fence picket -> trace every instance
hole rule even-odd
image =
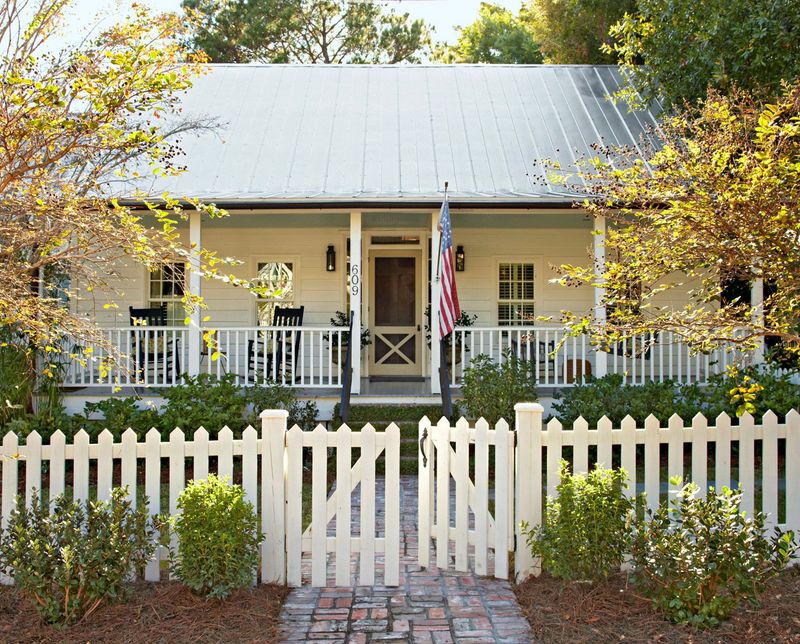
[[[106,501],[110,499],[113,483],[113,445],[114,439],[111,433],[108,429],[104,429],[100,434],[98,438],[97,481],[97,499],[101,501]]]
[[[488,424],[482,417],[476,422],[475,443],[475,485],[476,495],[474,511],[475,521],[475,574],[480,575],[486,575],[488,568],[488,495],[489,481],[488,470],[489,461]]]
[[[719,491],[724,487],[730,487],[731,481],[731,422],[728,414],[722,413],[717,417],[715,431],[716,438],[715,447],[715,489]]]
[[[778,462],[778,419],[776,414],[771,411],[767,411],[762,418],[763,432],[762,455],[761,467],[762,477],[762,512],[766,515],[765,523],[769,528],[778,524],[778,470],[776,466]]]
[[[29,507],[35,500],[38,502],[41,497],[42,449],[42,439],[38,432],[34,430],[26,437],[26,472],[25,476],[26,484],[26,503]],[[36,491],[35,499],[34,498],[34,491]]]
[[[221,477],[227,477],[231,482],[233,479],[233,433],[229,427],[225,426],[219,432],[217,441],[219,446],[218,467],[218,475]]]
[[[287,556],[290,549],[287,539],[287,527],[289,515],[297,522],[296,529],[295,547],[300,542],[302,531],[299,520],[292,513],[302,513],[302,467],[286,469],[285,462],[296,462],[291,460],[285,461],[285,455],[288,459],[297,458],[302,465],[302,436],[298,437],[301,442],[290,449],[288,445],[287,422],[288,414],[287,410],[265,410],[261,412],[262,460],[261,515],[263,541],[262,545],[261,582],[287,583]],[[294,503],[285,503],[285,494],[298,493],[297,498],[291,497]],[[299,561],[294,579],[288,582],[299,584]],[[300,478],[299,487],[295,490],[298,474]],[[297,442],[298,436],[295,431],[293,440]]]
[[[418,545],[420,567],[426,569],[430,564],[431,529],[433,523],[434,461],[434,444],[432,440],[432,427],[429,419],[425,415],[419,422],[418,431],[420,451],[418,455],[419,497],[418,506],[418,524],[419,528]]]
[[[61,430],[58,430],[51,435],[50,442],[50,451],[51,455],[50,464],[50,471],[49,498],[51,502],[58,496],[64,493],[65,489],[66,446],[66,441],[65,436]]]
[[[469,507],[468,490],[468,482],[470,478],[469,461],[468,422],[462,417],[457,421],[453,435],[456,449],[454,462],[452,467],[455,481],[455,561],[455,570],[464,572],[468,570]],[[498,468],[497,472],[504,472],[504,468]]]
[[[322,425],[318,425],[311,433],[312,443],[312,586],[319,587],[325,586],[327,574],[327,544],[326,540],[327,532],[326,510],[327,490],[327,443],[326,430]]]
[[[573,446],[573,472],[577,474],[586,474],[589,468],[588,455],[588,423],[583,417],[579,417],[573,424],[574,441]]]
[[[754,430],[754,419],[751,414],[746,412],[740,419],[739,429],[740,433],[738,471],[738,481],[742,488],[742,509],[751,517],[755,508],[755,475]]]
[[[376,453],[375,428],[368,423],[361,431],[362,442],[361,455],[363,465],[360,488],[361,500],[360,533],[360,585],[374,585],[375,577],[375,464]],[[350,460],[348,459],[346,464],[349,470]],[[352,483],[350,478],[348,473],[348,482]],[[389,476],[388,471],[386,475],[387,481]],[[340,462],[337,466],[345,465]],[[337,528],[339,523],[337,517]]]
[[[185,473],[184,469],[185,459],[185,439],[183,431],[177,427],[170,434],[170,439],[168,444],[169,456],[169,512],[171,516],[176,516],[179,512],[177,502],[180,494],[185,486]],[[170,540],[170,550],[174,553],[177,549],[177,536],[173,530]],[[174,574],[169,576],[174,579]]]
[[[655,416],[649,415],[645,420],[645,490],[648,507],[653,510],[657,509],[660,503],[660,452],[659,421]]]
[[[668,420],[669,435],[668,442],[668,462],[667,464],[668,480],[678,477],[684,482],[684,462],[683,446],[684,442],[683,433],[684,426],[683,419],[674,413]]]
[[[613,436],[611,420],[604,416],[598,420],[597,440],[598,444],[597,449],[597,465],[606,468],[611,468],[613,464],[612,447]]]
[[[131,503],[133,508],[137,508],[137,436],[133,429],[129,428],[122,434],[121,441],[121,482],[122,486],[127,488],[127,496]]]
[[[691,479],[699,488],[699,492],[702,497],[706,497],[708,485],[707,472],[708,450],[707,446],[708,434],[707,420],[702,414],[698,413],[692,420],[692,432],[691,436],[692,444],[691,468],[692,474]]]
[[[786,527],[800,534],[800,414],[795,408],[786,415],[786,452],[785,456],[786,478]]]
[[[557,488],[560,482],[560,468],[562,457],[562,424],[556,419],[552,419],[547,425],[547,492],[548,496],[557,496]]]
[[[247,426],[243,432],[242,437],[242,487],[246,498],[255,508],[257,507],[258,475],[257,461],[258,457],[257,436],[257,431],[251,426]]]
[[[386,528],[384,562],[385,560],[384,582],[385,586],[399,586],[400,580],[399,571],[400,533],[400,429],[396,424],[391,423],[385,432],[385,478],[386,482],[385,495],[385,524]]]
[[[291,586],[297,587],[301,585],[302,531],[302,467],[289,468],[287,475],[286,500],[286,571],[287,583]],[[302,463],[303,431],[296,425],[286,433],[286,450],[289,463]],[[283,473],[283,450],[280,454],[280,472]],[[271,439],[271,449],[275,446],[274,435]],[[279,544],[282,549],[284,544]]]
[[[348,425],[342,425],[336,432],[336,528],[336,543],[335,574],[336,584],[340,586],[350,586],[351,531],[351,488],[352,432]],[[374,496],[367,501],[363,495],[365,484],[362,488],[362,527],[365,518],[374,525]],[[366,563],[368,568],[374,568],[374,557],[365,562],[362,557],[362,567]],[[371,465],[367,463],[367,471],[374,470],[374,458]],[[374,494],[374,481],[371,487]],[[374,580],[374,570],[371,575]]]
[[[636,450],[636,422],[630,415],[626,415],[621,422],[621,466],[626,472],[628,479],[628,494],[635,497],[637,493]]]
[[[433,430],[433,438],[436,445],[436,554],[437,567],[445,569],[448,567],[449,549],[450,508],[449,500],[450,496],[450,426],[448,420],[442,417]]]
[[[18,482],[19,444],[17,434],[8,431],[3,438],[2,461],[2,484],[4,493],[0,502],[0,529],[4,531],[8,528],[11,513],[14,507]],[[0,583],[6,585],[11,584],[13,579],[0,569]]]
[[[73,483],[73,499],[79,503],[83,503],[89,498],[89,436],[84,429],[80,429],[76,434],[74,438]]]
[[[508,579],[508,554],[507,550],[509,538],[508,529],[509,523],[508,519],[510,491],[508,487],[508,478],[504,470],[507,466],[510,447],[510,435],[508,423],[502,419],[496,424],[495,433],[496,444],[495,453],[496,462],[495,467],[495,537],[494,541],[495,563],[495,577],[504,579]]]
[[[148,516],[161,515],[161,488],[160,484],[161,472],[161,440],[160,433],[155,428],[151,428],[146,435],[145,444],[145,489],[148,500]],[[160,581],[160,561],[162,557],[162,547],[157,544],[154,557],[145,567],[145,580],[150,581]]]
[[[207,430],[201,426],[194,434],[193,438],[194,446],[193,469],[193,480],[203,480],[208,478],[209,456],[209,435]]]

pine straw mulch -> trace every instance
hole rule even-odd
[[[653,610],[648,600],[638,595],[623,574],[596,585],[563,582],[543,574],[538,578],[531,578],[515,588],[517,598],[531,625],[536,641],[551,643],[610,642],[615,641],[708,644],[715,643],[800,642],[800,571],[795,567],[772,581],[763,596],[759,607],[743,605],[731,620],[714,629],[698,630],[668,622]]]
[[[214,600],[204,601],[179,583],[141,584],[136,585],[128,602],[100,607],[82,623],[66,628],[57,628],[43,623],[29,601],[13,587],[0,587],[0,642],[145,642],[149,643],[274,642],[278,639],[280,609],[289,590],[283,586],[263,585],[237,592],[224,601]]]

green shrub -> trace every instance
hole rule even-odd
[[[588,377],[585,382],[579,383],[556,394],[553,406],[554,415],[567,427],[571,427],[573,422],[581,415],[593,427],[604,414],[617,426],[627,414],[640,421],[652,414],[664,422],[678,410],[677,401],[678,391],[676,383],[670,381],[660,382],[648,382],[642,385],[624,385],[622,375],[612,374],[599,378]]]
[[[787,565],[797,549],[793,533],[782,533],[777,530],[773,538],[766,537],[763,514],[757,513],[751,518],[740,510],[741,490],[735,491],[725,488],[718,495],[711,489],[706,499],[696,497],[698,486],[690,483],[683,487],[669,506],[663,506],[654,512],[650,510],[638,520],[631,549],[636,582],[657,608],[673,621],[700,627],[713,626],[728,618],[742,600],[755,601],[767,581]],[[681,481],[673,479],[672,484],[679,485]]]
[[[314,428],[318,413],[318,406],[312,401],[298,401],[295,392],[292,388],[276,383],[269,383],[261,385],[255,385],[246,389],[244,396],[249,408],[247,423],[257,428],[261,427],[259,415],[264,409],[284,409],[289,412],[288,425],[290,427],[296,424],[304,430],[310,430]]]
[[[529,525],[522,525],[528,545],[535,557],[541,557],[543,569],[555,577],[570,580],[602,580],[619,568],[630,542],[631,519],[636,503],[625,495],[626,473],[620,469],[594,469],[586,475],[571,475],[567,461],[561,461],[561,475],[557,498],[547,498],[544,524],[531,529]]]
[[[742,401],[734,396],[741,393],[742,386],[757,385],[751,412],[758,419],[769,409],[782,418],[793,408],[800,408],[800,385],[791,383],[791,377],[768,366],[741,370],[733,374],[718,374],[710,377],[707,384],[680,384],[673,381],[649,382],[642,385],[624,385],[622,375],[611,374],[601,378],[593,378],[557,393],[553,407],[554,415],[568,428],[578,416],[583,416],[592,427],[604,414],[617,426],[627,414],[641,422],[651,413],[664,423],[675,413],[688,421],[699,412],[711,420],[723,412],[735,419],[742,410]]]
[[[45,503],[35,503],[27,508],[21,496],[11,516],[8,528],[0,541],[0,564],[9,571],[20,590],[30,598],[43,619],[49,623],[69,624],[87,616],[102,604],[123,599],[127,590],[127,580],[130,574],[141,570],[154,551],[153,538],[155,531],[146,514],[146,502],[134,510],[126,496],[126,489],[114,488],[109,502],[74,503],[61,496],[54,500],[52,514]]]
[[[482,354],[474,358],[464,373],[464,383],[461,390],[464,398],[464,405],[469,416],[473,418],[483,417],[493,426],[501,417],[513,423],[514,415],[514,405],[519,402],[531,402],[537,399],[536,390],[531,369],[531,363],[521,359],[510,350],[506,350],[502,364],[497,364],[489,356]]]
[[[178,538],[178,551],[171,554],[170,569],[185,585],[194,591],[208,597],[226,598],[233,590],[251,585],[258,562],[258,547],[259,541],[257,516],[252,504],[246,501],[242,488],[210,474],[207,480],[192,481],[179,496],[177,504],[182,513],[173,518],[172,523]]]
[[[104,429],[108,429],[117,441],[128,428],[132,428],[136,432],[138,439],[143,439],[151,427],[160,427],[160,418],[156,409],[140,409],[135,396],[121,398],[111,397],[95,403],[87,402],[84,407],[84,413],[87,417],[95,412],[103,415],[103,420],[86,424],[86,429],[94,439]]]
[[[181,384],[164,390],[165,403],[161,418],[162,434],[167,435],[178,426],[186,432],[192,432],[202,426],[208,431],[211,438],[215,438],[220,430],[226,425],[235,432],[241,432],[244,425],[243,420],[246,404],[241,388],[236,382],[237,376],[233,374],[226,374],[219,378],[211,374],[201,374],[195,377],[183,375]]]

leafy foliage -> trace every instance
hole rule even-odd
[[[699,3],[691,0],[637,0],[637,11],[618,16],[622,19],[610,29],[614,42],[606,51],[608,55],[615,54],[635,86],[621,92],[627,98],[638,103],[637,90],[646,103],[655,98],[663,99],[667,106],[681,106],[684,101],[694,102],[704,98],[709,87],[728,93],[735,85],[768,100],[779,95],[782,80],[790,81],[800,76],[800,5],[793,0],[705,0]]]
[[[534,36],[539,42],[545,62],[555,64],[613,64],[617,62],[615,53],[604,47],[614,42],[609,34],[610,27],[627,15],[636,15],[637,0],[532,0],[522,12],[527,12]]]
[[[221,0],[183,0],[182,5],[194,24],[194,32],[191,39],[192,46],[208,55],[213,62],[243,63],[248,62],[279,63],[382,63],[419,62],[430,43],[429,29],[422,20],[410,20],[408,13],[399,14],[373,2],[348,2],[344,0],[255,0],[251,2],[225,2]]]
[[[161,426],[158,411],[152,408],[140,408],[137,397],[111,397],[94,403],[90,402],[85,403],[84,410],[86,416],[96,413],[103,414],[103,421],[96,423],[85,423],[84,427],[91,437],[95,438],[104,429],[108,429],[117,441],[129,427],[135,431],[139,440],[143,439],[150,428]]]
[[[266,383],[247,388],[244,393],[245,399],[249,406],[250,411],[247,418],[247,423],[255,427],[260,427],[259,413],[267,409],[284,409],[288,411],[288,426],[292,427],[296,424],[304,430],[310,430],[314,428],[319,411],[315,401],[298,401],[295,392],[292,388],[276,383]]]
[[[330,318],[330,322],[331,326],[342,327],[349,327],[349,316],[342,311],[336,311],[334,317]],[[360,338],[361,346],[362,348],[371,344],[372,342],[369,329],[365,327],[362,327]],[[342,343],[349,343],[349,331],[342,334]],[[329,337],[326,333],[323,337],[328,342]]]
[[[252,583],[258,563],[258,519],[252,504],[245,499],[242,488],[212,474],[205,480],[192,481],[178,497],[179,514],[171,520],[178,539],[178,551],[171,554],[170,567],[172,572],[185,584],[194,591],[208,597],[223,599],[236,589],[247,587]]]
[[[219,378],[212,374],[200,374],[194,377],[184,374],[180,386],[166,388],[163,394],[166,403],[162,413],[161,424],[163,432],[167,434],[175,427],[179,427],[185,431],[193,431],[202,425],[213,438],[225,425],[234,431],[241,431],[245,401],[240,387],[236,382],[236,374],[226,374]]]
[[[148,219],[108,195],[109,182],[135,181],[144,171],[158,176],[178,174],[176,138],[183,133],[214,126],[210,121],[190,121],[180,116],[180,96],[203,69],[202,60],[190,57],[177,41],[184,27],[175,15],[152,15],[144,5],[134,5],[130,17],[75,46],[56,51],[52,39],[61,27],[70,1],[44,0],[38,3],[12,2],[0,4],[0,32],[6,45],[0,59],[4,90],[0,96],[0,130],[4,141],[0,150],[0,262],[4,268],[0,292],[0,325],[24,337],[28,349],[44,357],[46,376],[52,356],[61,356],[66,338],[80,338],[84,342],[66,345],[74,360],[95,363],[101,375],[107,372],[109,358],[98,359],[90,347],[99,345],[113,361],[116,352],[94,323],[72,313],[64,301],[89,294],[106,285],[118,261],[124,259],[151,268],[162,261],[189,257],[190,249],[181,241],[177,223],[189,217],[180,202],[165,195],[161,206],[148,202]],[[218,277],[220,259],[213,252],[197,248],[202,260],[198,271],[209,277]],[[193,207],[215,218],[223,212],[190,200]],[[100,298],[96,304],[111,310],[117,307],[109,290],[109,299]],[[186,296],[187,307],[201,305],[199,298]]]
[[[542,55],[530,24],[522,11],[517,17],[509,10],[501,6],[487,2],[481,2],[477,19],[472,23],[464,27],[460,27],[457,41],[455,45],[440,44],[434,54],[434,58],[442,62],[451,63],[533,64],[542,63]]]
[[[728,97],[712,91],[697,112],[684,112],[662,121],[656,148],[640,151],[596,146],[597,157],[579,162],[579,172],[589,187],[584,207],[594,216],[604,216],[609,224],[605,243],[606,265],[562,266],[562,284],[604,284],[608,319],[602,325],[588,315],[570,317],[574,333],[589,332],[597,346],[610,346],[624,337],[650,335],[668,331],[688,342],[694,351],[705,353],[731,343],[746,351],[754,349],[763,338],[780,338],[784,352],[800,352],[800,247],[797,242],[800,225],[800,212],[794,205],[800,201],[800,82],[788,88],[775,104],[762,106],[751,96],[735,91]],[[748,283],[758,279],[773,285],[761,308],[736,298],[728,302],[723,296],[725,285],[737,280]]]
[[[571,475],[567,461],[562,461],[558,497],[547,498],[545,523],[532,529],[527,525],[523,525],[527,543],[534,556],[541,558],[544,570],[556,577],[569,580],[603,580],[618,569],[630,543],[630,522],[636,503],[624,493],[627,477],[625,470],[596,468],[587,474]]]
[[[502,364],[498,364],[485,354],[476,356],[465,371],[462,392],[464,399],[464,405],[469,416],[473,418],[483,417],[492,425],[502,418],[511,421],[514,417],[514,405],[519,402],[531,402],[537,399],[536,390],[532,376],[530,363],[520,358],[509,349],[504,353]]]
[[[638,520],[631,549],[637,582],[645,594],[652,599],[654,606],[671,620],[699,627],[713,626],[728,618],[742,600],[756,601],[766,582],[786,566],[797,550],[793,532],[783,533],[776,529],[774,538],[767,538],[763,514],[757,512],[751,519],[741,509],[741,490],[735,491],[726,488],[715,494],[712,487],[706,499],[696,497],[699,488],[694,484],[686,484],[669,506],[662,506],[656,511],[648,510],[645,517]],[[672,484],[679,485],[681,480],[672,480]]]
[[[87,502],[83,505],[69,501],[63,495],[54,500],[52,514],[45,503],[35,503],[27,508],[21,496],[0,543],[0,564],[10,570],[16,584],[30,598],[42,618],[49,623],[69,624],[88,616],[101,605],[124,598],[129,575],[141,570],[154,551],[154,529],[146,513],[146,503],[133,510],[125,489],[115,487],[108,502]]]
[[[746,411],[758,418],[770,410],[782,418],[792,409],[800,409],[800,385],[794,384],[791,375],[767,367],[761,369],[755,368],[711,376],[706,384],[682,384],[674,381],[648,382],[642,385],[625,385],[621,375],[613,374],[598,379],[593,378],[557,393],[553,408],[554,414],[565,426],[571,426],[580,415],[591,425],[595,425],[604,414],[617,426],[627,414],[640,422],[652,413],[664,424],[674,413],[687,420],[700,412],[710,420],[723,413],[733,417],[740,416]],[[740,400],[741,386],[750,391],[760,389],[746,409]]]

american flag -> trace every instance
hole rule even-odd
[[[439,265],[440,269],[440,299],[439,308],[440,330],[440,340],[452,332],[461,313],[458,298],[453,265],[453,250],[452,229],[448,202],[446,198],[441,207],[438,228],[441,234]]]

